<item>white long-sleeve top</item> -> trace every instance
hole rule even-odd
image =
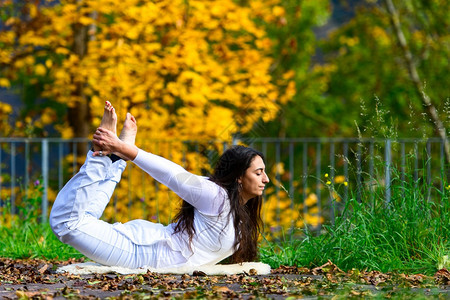
[[[165,241],[172,250],[179,251],[186,259],[188,265],[195,265],[214,264],[233,254],[233,247],[235,240],[235,234],[232,217],[230,213],[230,204],[228,196],[224,189],[205,177],[194,175],[178,165],[166,159],[139,149],[136,158],[132,161],[156,180],[165,185],[194,207],[194,222],[195,234],[189,248],[189,239],[186,233],[174,232],[175,223],[166,226],[142,220],[136,220],[123,224],[115,225],[116,229],[129,237],[135,243],[141,245],[148,245]]]

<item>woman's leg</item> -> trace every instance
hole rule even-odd
[[[103,264],[133,268],[144,267],[164,267],[181,265],[187,261],[180,252],[172,250],[166,243],[166,233],[163,225],[141,220],[135,220],[124,224],[118,223],[112,225],[99,219],[109,201],[126,165],[124,161],[120,160],[113,163],[108,157],[91,156],[93,152],[89,152],[85,163],[78,173],[67,183],[57,196],[50,215],[50,223],[53,231],[61,241],[72,246],[86,256],[95,261]]]
[[[125,162],[118,162],[113,165],[108,157],[93,157],[91,152],[89,152],[85,163],[80,170],[64,187],[59,193],[52,208],[50,219],[50,224],[56,235],[60,238],[65,235],[66,231],[77,227],[84,217],[89,214],[94,215],[98,218],[100,217],[111,196],[116,184],[120,181],[121,174],[126,166]],[[110,102],[106,101],[104,109],[104,112],[100,126],[112,131],[116,133],[117,116],[113,107]],[[98,190],[99,182],[111,181],[109,189],[105,187],[104,191]],[[98,146],[94,145],[94,150],[99,150]]]
[[[180,252],[174,251],[166,244],[164,226],[146,221],[137,220],[122,224],[112,224],[99,220],[116,187],[127,164],[122,159],[113,163],[108,157],[91,156],[93,152],[89,152],[85,163],[80,170],[66,185],[59,193],[51,211],[50,222],[53,231],[61,241],[72,246],[88,257],[102,264],[135,268],[144,266],[155,267],[180,265],[187,262]],[[137,128],[135,119],[128,114],[120,137],[123,141],[134,144]],[[115,131],[115,122],[111,122],[111,113],[115,112],[107,104],[101,126],[113,126]]]
[[[99,219],[108,203],[126,165],[122,159],[114,163],[107,157],[93,157],[91,152],[89,152],[85,163],[80,170],[64,187],[57,196],[50,215],[50,224],[55,235],[63,242],[72,246],[88,257],[103,264],[136,267],[135,246],[128,238],[113,229],[114,226]]]
[[[52,208],[50,219],[50,224],[53,231],[60,240],[72,246],[90,258],[104,264],[128,266],[133,267],[137,264],[134,256],[135,245],[127,238],[113,229],[112,225],[100,220],[102,214],[111,197],[116,185],[119,181],[126,164],[123,160],[112,162],[109,157],[95,157],[89,152],[85,163],[80,170],[64,187],[59,193]],[[115,132],[117,119],[114,109],[110,103],[106,102],[103,118],[100,126]],[[126,133],[131,125],[126,120],[123,131]],[[100,150],[96,145],[94,145],[94,150]]]

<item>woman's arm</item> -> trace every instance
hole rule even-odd
[[[99,127],[96,131],[93,136],[93,143],[97,145],[101,148],[104,155],[113,153],[125,160],[133,160],[136,156],[138,152],[138,148],[134,145],[129,144],[124,142],[118,138],[116,134],[109,130]],[[96,156],[100,155],[100,151],[95,151],[92,155]]]
[[[113,153],[126,160],[132,161],[156,180],[165,185],[175,192],[180,197],[198,209],[202,213],[215,215],[219,214],[222,210],[224,202],[227,197],[226,192],[220,187],[206,178],[192,174],[180,166],[166,159],[142,150],[135,146],[126,143],[122,141],[112,132],[103,128],[98,128],[93,137],[93,142],[101,148],[103,154],[108,154]],[[93,155],[100,155],[99,151],[95,151]]]
[[[223,189],[213,182],[204,177],[195,175],[185,170],[183,167],[164,158],[142,150],[138,148],[138,153],[133,162],[156,180],[168,187],[183,199],[198,209],[200,212],[211,215],[215,215],[220,214],[223,208],[224,202],[227,197],[226,193]]]

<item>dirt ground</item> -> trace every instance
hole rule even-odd
[[[450,299],[450,272],[444,269],[437,272],[434,276],[395,274],[385,274],[377,272],[342,271],[330,262],[320,267],[312,269],[293,267],[281,267],[272,271],[271,275],[241,274],[226,276],[208,276],[198,272],[192,275],[164,275],[152,273],[133,275],[121,275],[116,273],[87,275],[56,274],[57,267],[80,261],[15,260],[0,258],[0,299],[95,299],[99,298],[122,299],[155,299],[159,298],[182,299],[217,299],[228,298],[251,299],[285,299],[306,298],[313,299],[334,298],[355,298],[376,296],[406,299],[413,299],[419,296],[426,299]]]

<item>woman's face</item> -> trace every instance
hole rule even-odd
[[[255,156],[252,161],[249,168],[247,169],[245,173],[238,181],[238,183],[242,184],[242,189],[241,194],[244,204],[250,199],[254,197],[262,195],[266,184],[270,181],[265,171],[265,165],[262,158],[259,156]]]

